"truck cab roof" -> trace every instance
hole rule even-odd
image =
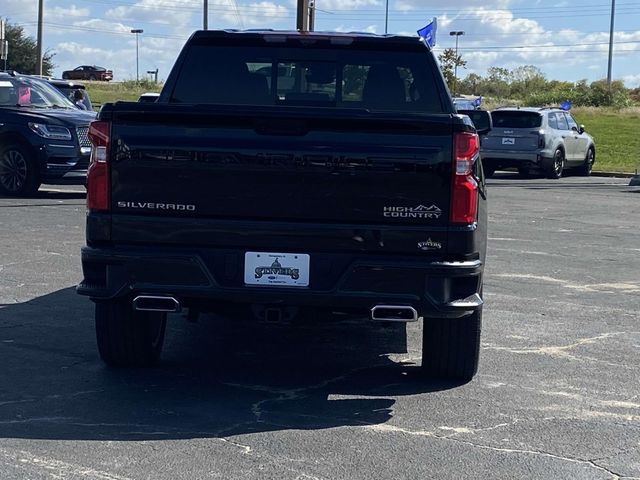
[[[263,38],[267,43],[284,43],[288,41],[304,41],[310,43],[326,41],[334,45],[348,45],[354,43],[370,43],[379,46],[384,45],[408,48],[429,49],[428,45],[418,37],[406,36],[394,34],[376,34],[365,32],[345,32],[323,31],[303,32],[292,30],[253,30],[241,30],[228,29],[224,30],[199,30],[192,33],[191,41],[211,39],[218,39],[222,37],[232,37],[237,40],[239,36],[255,39]]]

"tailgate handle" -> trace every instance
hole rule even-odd
[[[308,122],[306,120],[268,119],[259,119],[254,121],[254,129],[256,133],[264,135],[300,136],[306,135],[309,130]]]

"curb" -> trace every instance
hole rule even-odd
[[[617,172],[608,172],[592,171],[591,175],[593,176],[600,177],[610,177],[627,178],[631,178],[637,175],[633,174],[635,173]]]

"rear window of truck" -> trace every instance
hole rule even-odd
[[[188,50],[169,100],[173,103],[276,106],[281,105],[351,108],[418,113],[440,113],[444,112],[433,64],[426,53],[388,51],[312,49],[265,47],[221,47],[195,44]]]
[[[540,127],[542,123],[542,117],[538,112],[516,111],[493,111],[491,113],[494,127],[501,128],[533,128]]]

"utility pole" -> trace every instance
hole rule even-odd
[[[389,33],[388,32],[388,26],[389,8],[389,0],[386,0],[385,15],[385,34]]]
[[[612,73],[613,46],[614,30],[615,8],[615,0],[612,0],[611,8],[610,29],[609,49],[608,60],[608,68],[607,81],[609,92],[611,95]]]
[[[39,0],[38,3],[37,38],[36,51],[37,59],[36,57],[35,74],[38,75],[42,75],[43,52],[43,20],[44,0]]]
[[[299,31],[308,31],[309,23],[308,25],[309,17],[309,0],[297,0],[297,12],[296,29]]]
[[[4,70],[7,71],[8,48],[8,41],[5,36],[5,20],[0,18],[0,60],[4,60]]]
[[[203,9],[203,30],[208,30],[208,0],[204,0]]]
[[[309,18],[308,27],[309,31],[314,31],[315,29],[315,0],[309,0]]]

